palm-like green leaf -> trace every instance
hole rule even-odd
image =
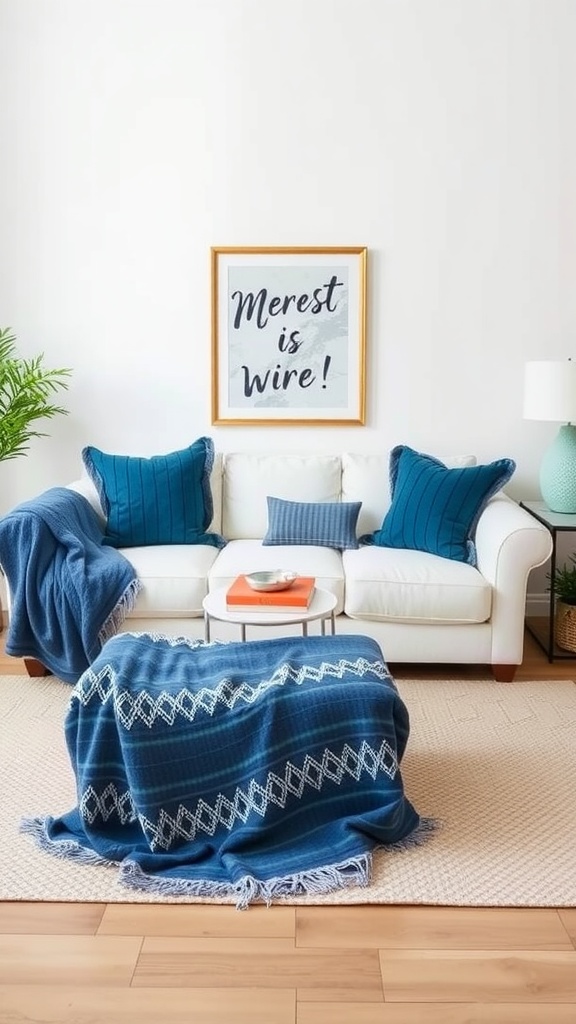
[[[43,364],[43,354],[30,359],[17,358],[15,347],[15,337],[8,328],[0,330],[0,461],[21,456],[27,453],[31,438],[45,436],[45,432],[35,429],[36,421],[67,414],[67,410],[54,402],[53,397],[59,390],[68,388],[68,378],[71,373],[70,368],[46,369]]]
[[[576,555],[570,556],[571,567],[566,564],[560,568],[556,568],[553,589],[554,594],[561,600],[568,604],[576,604]],[[551,585],[551,574],[547,572],[546,577]]]

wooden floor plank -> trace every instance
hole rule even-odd
[[[564,908],[559,911],[559,917],[571,940],[575,948],[576,946],[576,908]]]
[[[353,999],[355,990],[371,991],[375,998],[381,998],[381,979],[377,952],[370,950],[298,950],[285,939],[181,939],[145,938],[133,979],[133,986],[181,985],[187,987],[211,988],[220,986],[274,988],[320,988],[329,990],[334,987],[348,991]]]
[[[165,936],[146,936],[141,949],[140,957],[149,956],[169,957],[173,954],[178,957],[195,957],[199,954],[210,956],[216,956],[221,953],[227,955],[246,954],[256,958],[265,954],[276,956],[287,956],[293,954],[295,950],[294,940],[289,937],[271,937],[221,936],[215,937],[185,936],[166,937]]]
[[[70,983],[57,986],[0,986],[0,1021],[42,1024],[295,1024],[295,992],[290,989],[267,991],[232,988],[224,989],[143,989],[104,987],[76,987]]]
[[[98,934],[143,935],[152,936],[255,937],[283,937],[295,940],[295,908],[254,906],[247,912],[240,912],[232,906],[188,905],[155,905],[113,904],[106,907],[98,930]]]
[[[0,984],[63,985],[129,985],[136,965],[142,941],[136,937],[69,935],[0,935]]]
[[[320,1003],[297,1003],[296,1024],[574,1024],[575,1017],[573,1004],[542,1004],[532,1005],[525,1003],[490,1004],[486,1003],[380,1003],[360,1003],[343,1005],[337,1002]]]
[[[303,948],[325,947],[372,948],[504,949],[571,950],[573,946],[557,911],[553,909],[507,908],[449,908],[427,907],[331,906],[327,907],[298,907],[296,911],[296,944]]]
[[[360,1003],[377,1003],[381,1005],[384,997],[381,986],[354,988],[341,987],[337,985],[324,988],[317,985],[313,987],[297,987],[297,1004],[312,1002],[317,1002],[321,1003],[334,1002],[348,1005]],[[352,1017],[349,1022],[352,1024]]]
[[[385,1000],[411,1002],[477,1002],[576,1003],[576,952],[507,950],[502,951],[385,950],[380,952],[380,958]],[[572,1009],[576,1020],[576,1005]]]
[[[81,903],[67,903],[11,902],[9,903],[0,903],[0,933],[43,934],[96,934],[107,905],[102,903],[85,904]]]

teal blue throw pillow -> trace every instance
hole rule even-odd
[[[360,544],[355,530],[362,502],[296,502],[268,496],[267,500],[268,508],[268,529],[263,541],[263,545],[294,545],[325,546],[341,550],[358,548]]]
[[[505,458],[483,465],[449,469],[439,460],[405,446],[397,446],[392,450],[390,458],[390,479],[392,502],[379,530],[360,538],[360,542],[386,547],[415,549],[476,565],[476,551],[473,538],[478,520],[489,499],[509,481],[517,465],[512,459]]]
[[[82,450],[83,463],[98,492],[107,521],[104,543],[117,548],[169,544],[200,544],[222,547],[226,543],[219,535],[206,532],[213,515],[210,479],[214,456],[213,442],[210,438],[202,437],[185,449],[148,458],[109,454],[89,445]]]

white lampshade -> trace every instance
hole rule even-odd
[[[576,362],[566,360],[562,361],[533,361],[525,364],[524,406],[523,417],[527,419],[552,421],[568,423],[576,421]]]

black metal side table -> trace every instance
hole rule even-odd
[[[559,648],[555,642],[555,603],[554,584],[556,572],[557,538],[559,533],[576,532],[576,514],[559,513],[551,511],[543,501],[520,501],[520,505],[550,531],[552,539],[552,549],[550,567],[550,595],[548,621],[545,628],[539,627],[532,621],[527,618],[525,624],[528,631],[546,654],[550,663],[555,660],[576,658],[576,653],[572,654]]]

